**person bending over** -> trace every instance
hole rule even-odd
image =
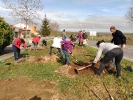
[[[102,53],[105,55],[102,59],[101,62],[99,70],[97,73],[98,76],[100,76],[105,67],[105,64],[112,60],[114,57],[115,59],[115,61],[117,73],[117,77],[121,76],[121,68],[120,63],[123,57],[123,50],[117,45],[115,45],[111,43],[106,43],[102,40],[103,41],[98,41],[96,44],[98,48],[98,51],[96,56],[92,64],[93,67],[97,62],[99,59]]]

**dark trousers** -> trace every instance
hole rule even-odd
[[[104,69],[105,67],[106,62],[107,63],[114,58],[115,58],[116,69],[117,71],[117,76],[120,76],[121,74],[121,68],[120,63],[123,57],[123,52],[121,48],[115,48],[111,50],[106,53],[101,62],[99,70],[97,74],[100,75]]]
[[[59,53],[60,53],[61,58],[62,56],[61,48],[57,48]],[[51,46],[50,47],[50,54],[52,54],[52,48],[55,48]]]
[[[20,60],[20,49],[13,45],[12,48],[13,46],[14,58],[16,62],[19,58]]]

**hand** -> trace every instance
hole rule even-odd
[[[96,66],[95,65],[95,63],[92,63],[92,67]]]
[[[123,50],[125,48],[125,44],[123,44],[122,47]]]

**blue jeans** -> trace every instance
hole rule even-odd
[[[20,49],[13,45],[12,45],[14,53],[14,57],[15,61],[16,61],[21,58],[20,55]]]
[[[57,48],[59,53],[60,53],[61,58],[62,56],[61,48]],[[55,48],[51,46],[50,47],[50,54],[52,54],[52,48]]]
[[[68,51],[64,50],[61,51],[65,54],[65,63],[69,63],[70,62],[69,58]]]

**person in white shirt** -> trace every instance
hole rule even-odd
[[[51,56],[52,52],[52,48],[57,48],[59,53],[60,53],[61,58],[62,57],[61,44],[62,39],[57,37],[56,36],[53,40],[53,43],[50,47],[50,53],[49,53]]]
[[[115,45],[111,43],[106,43],[102,40],[103,41],[98,41],[96,44],[98,48],[98,51],[96,56],[92,64],[93,67],[97,62],[99,59],[102,53],[105,55],[102,59],[101,62],[99,70],[97,73],[98,76],[100,76],[105,67],[105,64],[112,60],[114,57],[115,59],[115,61],[117,73],[117,77],[121,76],[121,68],[120,63],[123,57],[123,50],[117,45]]]

